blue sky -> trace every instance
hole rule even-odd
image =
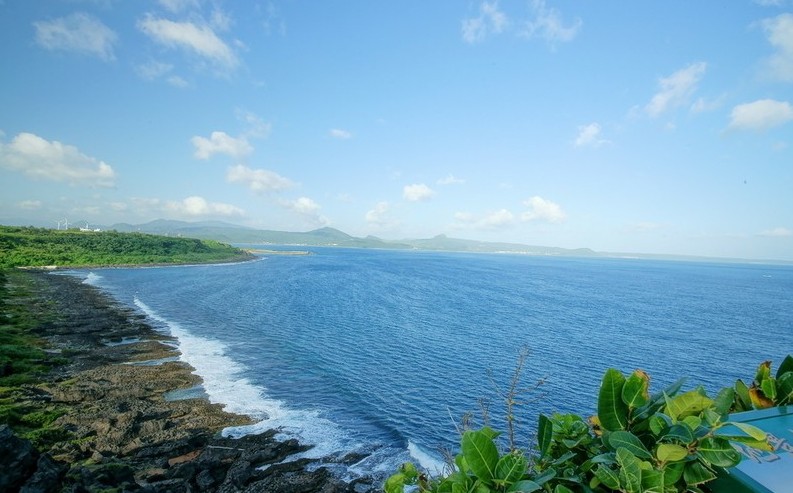
[[[617,252],[661,253],[793,260],[793,1],[628,2],[516,1],[283,1],[161,0],[157,1],[83,0],[44,1],[0,0],[0,223],[56,226],[58,220],[102,225],[158,219],[219,220],[265,229],[304,231],[330,225],[357,236],[374,235],[388,239],[431,237],[443,233],[454,237]]]

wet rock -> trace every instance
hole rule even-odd
[[[38,452],[34,449],[30,441],[17,437],[7,425],[0,425],[0,491],[12,491],[18,488],[34,473],[39,456]]]

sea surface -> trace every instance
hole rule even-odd
[[[305,456],[347,458],[331,467],[346,478],[364,474],[385,475],[409,459],[433,471],[440,467],[443,449],[456,449],[460,420],[469,412],[473,424],[481,424],[484,406],[493,426],[503,425],[504,405],[501,395],[511,380],[521,348],[529,349],[522,376],[517,438],[527,446],[532,443],[538,413],[573,412],[586,416],[594,414],[600,379],[610,366],[626,372],[639,368],[650,373],[654,392],[686,376],[686,389],[701,385],[712,393],[740,378],[750,382],[760,361],[780,362],[793,348],[793,266],[683,262],[603,258],[573,258],[329,248],[310,248],[312,255],[268,255],[251,262],[222,265],[92,270],[71,272],[146,315],[154,326],[177,337],[182,356],[205,381],[196,392],[225,405],[228,411],[250,415],[259,423],[224,431],[233,436],[273,428],[314,446]]]

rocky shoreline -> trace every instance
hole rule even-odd
[[[59,357],[65,363],[55,367],[37,384],[24,386],[21,398],[32,405],[56,406],[66,411],[53,422],[65,437],[44,454],[34,449],[31,442],[15,435],[6,425],[0,425],[0,478],[0,490],[25,492],[90,491],[123,492],[283,492],[361,493],[379,490],[371,478],[360,478],[347,484],[313,459],[287,460],[291,456],[308,448],[293,440],[275,440],[276,430],[234,439],[219,436],[224,427],[250,423],[247,417],[224,412],[221,406],[202,398],[165,399],[168,392],[194,388],[201,383],[189,365],[179,361],[174,339],[150,327],[142,316],[118,304],[97,289],[73,277],[36,272],[23,273],[32,287],[27,301],[42,315],[34,332],[49,343],[48,352]]]

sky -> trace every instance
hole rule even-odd
[[[793,260],[793,0],[722,0],[646,2],[525,0],[281,1],[161,0],[0,0],[0,223],[56,227],[66,219],[73,225],[141,224],[156,219],[217,220],[261,229],[303,231],[329,226],[356,236],[372,235],[385,239],[427,238],[440,234],[461,238],[604,251]]]

